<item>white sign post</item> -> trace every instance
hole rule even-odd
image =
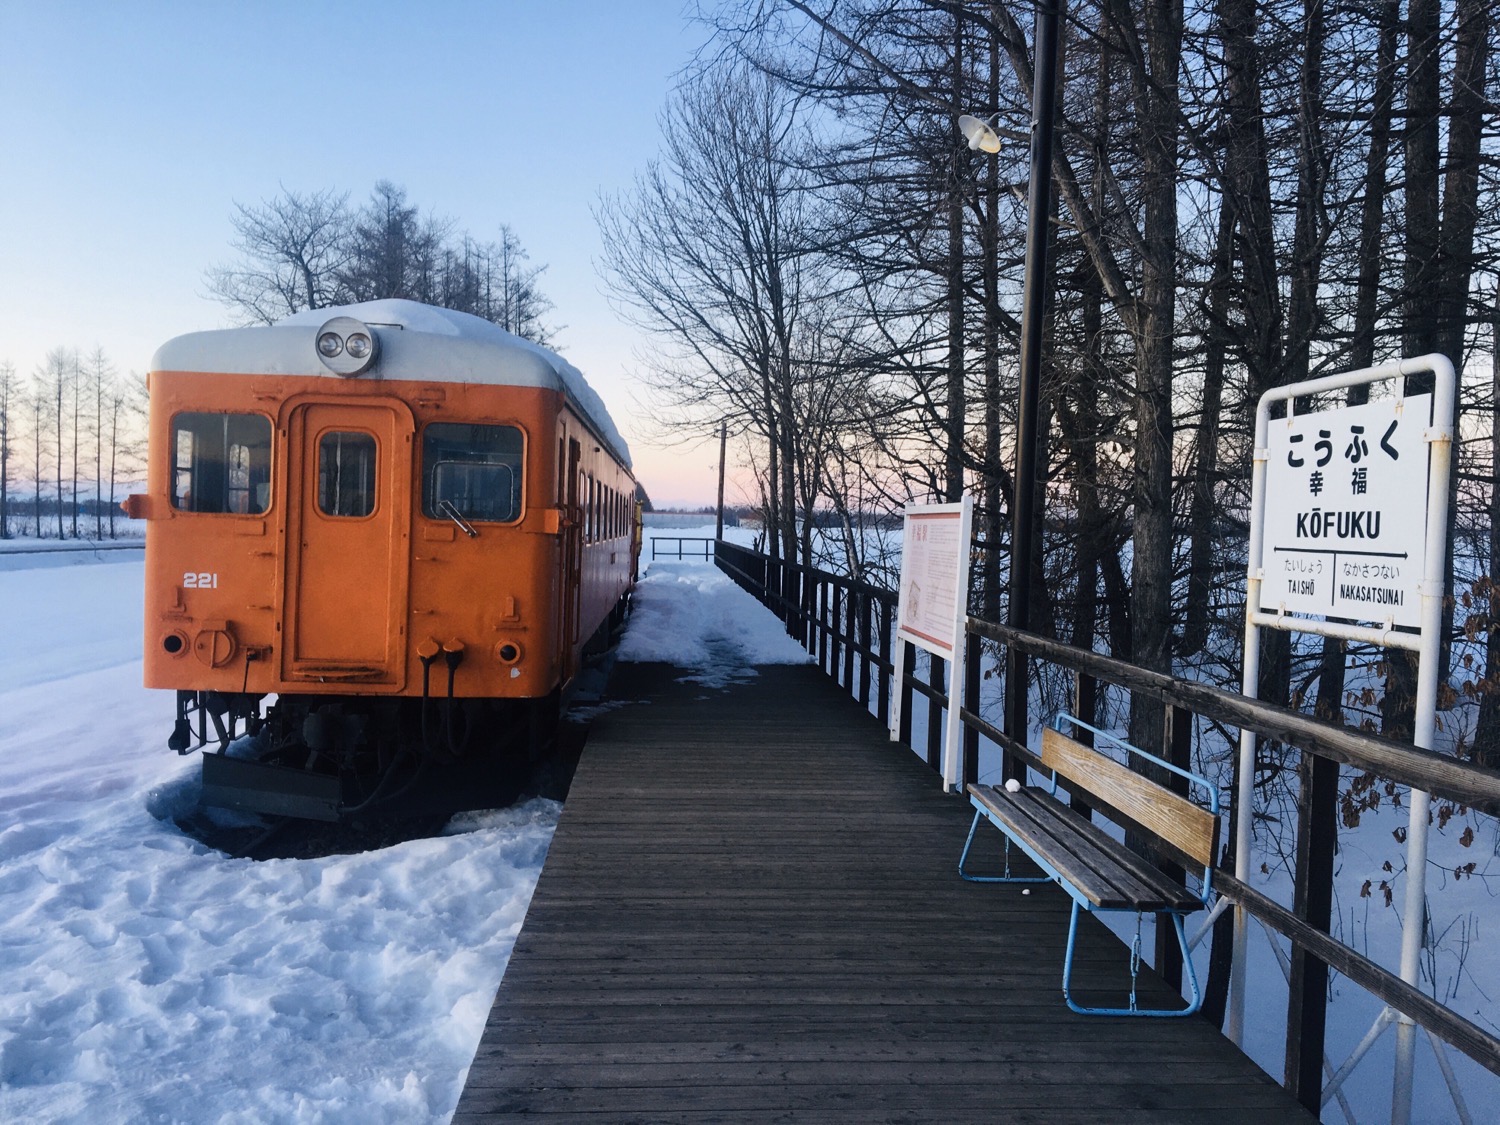
[[[944,788],[962,785],[959,749],[961,728],[960,713],[965,652],[968,584],[972,522],[972,498],[966,494],[959,504],[911,505],[905,510],[894,665],[893,701],[890,713],[890,737],[897,740],[900,727],[904,674],[904,645],[910,643],[950,662],[948,715],[942,765]]]
[[[1256,420],[1242,692],[1254,699],[1259,679],[1259,632],[1261,627],[1306,632],[1419,653],[1414,743],[1429,750],[1434,742],[1455,383],[1451,361],[1435,354],[1273,389],[1261,397]],[[1417,986],[1424,922],[1429,794],[1413,790],[1410,796],[1406,892],[1400,976]],[[1324,1092],[1330,1097],[1386,1025],[1397,1024],[1392,1121],[1397,1125],[1410,1121],[1416,1025],[1388,1009]],[[1256,735],[1243,730],[1240,743],[1235,852],[1236,878],[1250,879],[1251,831]],[[1235,1042],[1243,1044],[1247,915],[1235,909],[1234,960],[1226,1031]],[[1295,399],[1381,382],[1394,384],[1394,396],[1363,405],[1296,415]],[[1406,398],[1403,391],[1406,376],[1432,373],[1434,393]],[[1272,421],[1269,410],[1279,401],[1287,404],[1287,417]]]

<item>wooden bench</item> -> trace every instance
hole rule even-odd
[[[1050,786],[1010,789],[971,783],[966,789],[977,812],[959,862],[959,874],[973,882],[1056,882],[1074,899],[1064,963],[1063,995],[1072,1011],[1090,1015],[1183,1016],[1197,1013],[1203,1002],[1184,931],[1184,917],[1208,905],[1220,824],[1217,790],[1207,779],[1178,767],[1064,713],[1044,733],[1041,759],[1051,776]],[[1132,982],[1139,962],[1140,916],[1149,913],[1172,919],[1192,994],[1184,1009],[1140,1009],[1133,983],[1127,1008],[1081,1007],[1069,994],[1080,911],[1137,913],[1137,932],[1132,954]],[[1077,799],[1108,806],[1108,811],[1148,831],[1204,867],[1198,894],[1175,882],[1057,797],[1059,784]],[[1151,762],[1201,787],[1208,796],[1208,810],[1067,735],[1058,727],[1089,731],[1097,740]],[[973,876],[964,869],[979,823],[986,818],[1006,835],[1006,867],[1002,876]],[[1046,874],[1042,877],[1012,876],[1008,860],[1012,841]]]

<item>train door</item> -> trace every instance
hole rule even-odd
[[[283,674],[287,679],[389,685],[394,691],[404,686],[407,597],[411,444],[414,427],[408,408],[397,401],[304,404],[296,406],[290,415],[287,441],[289,493],[282,649]]]
[[[565,519],[562,548],[563,558],[563,573],[561,637],[561,678],[565,683],[576,673],[578,635],[580,624],[581,572],[584,515],[580,490],[580,469],[581,449],[579,441],[569,439],[567,443],[566,470],[563,476]]]

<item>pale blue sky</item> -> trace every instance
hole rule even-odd
[[[624,189],[658,149],[657,116],[676,77],[708,34],[683,15],[691,0],[430,0],[426,3],[184,0],[0,0],[0,357],[28,375],[52,347],[103,348],[122,370],[144,371],[156,346],[173,335],[230,323],[227,311],[205,295],[204,270],[230,258],[232,204],[259,202],[286,188],[347,190],[360,203],[380,177],[405,186],[410,199],[485,240],[508,222],[544,273],[562,349],[599,389],[634,450],[639,474],[657,500],[711,500],[715,448],[653,450],[629,376],[641,338],[611,312],[594,265],[601,255],[591,209],[601,193]]]

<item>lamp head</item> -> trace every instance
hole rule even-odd
[[[958,118],[958,126],[972,151],[981,151],[992,154],[999,152],[1001,145],[1000,137],[985,120],[965,113]]]

